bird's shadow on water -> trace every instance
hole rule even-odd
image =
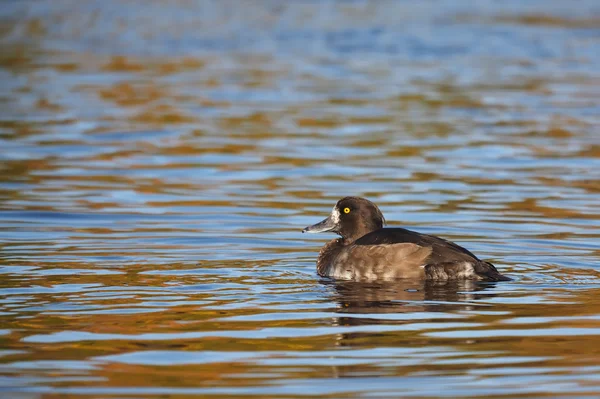
[[[423,280],[419,281],[407,280],[401,280],[386,282],[367,282],[337,281],[324,279],[320,282],[332,289],[333,298],[338,304],[339,313],[360,314],[382,314],[420,312],[447,312],[465,310],[470,310],[480,305],[476,302],[483,298],[488,299],[497,295],[488,291],[483,292],[494,287],[497,283],[485,283],[467,280],[461,281],[433,281]],[[366,321],[372,324],[373,320],[361,318],[351,318],[352,324],[356,323],[360,324]]]

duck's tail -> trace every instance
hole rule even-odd
[[[512,279],[500,273],[493,264],[489,262],[481,261],[475,265],[475,271],[478,275],[482,277],[482,280],[491,281],[511,281]]]

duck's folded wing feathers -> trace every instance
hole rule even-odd
[[[384,228],[370,233],[357,240],[354,244],[364,246],[387,244],[412,243],[422,247],[428,247],[432,250],[430,262],[479,260],[476,256],[465,248],[455,243],[436,236],[424,234],[401,228]]]

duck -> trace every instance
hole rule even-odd
[[[341,236],[326,243],[317,256],[317,272],[320,276],[343,280],[368,281],[403,279],[415,279],[445,281],[451,280],[510,281],[509,277],[502,275],[491,262],[481,260],[468,250],[455,243],[433,235],[424,234],[398,227],[385,227],[385,218],[377,205],[363,197],[347,196],[338,201],[327,218],[320,222],[302,229],[302,233],[313,233],[332,232]]]

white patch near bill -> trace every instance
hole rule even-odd
[[[338,209],[334,206],[334,207],[331,214],[331,218],[335,225],[338,225],[340,220],[340,213]]]

